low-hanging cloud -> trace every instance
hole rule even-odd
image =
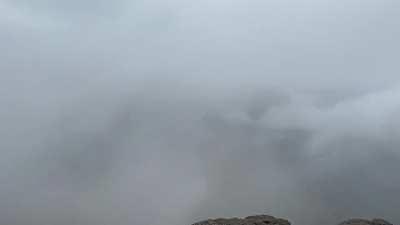
[[[400,97],[397,62],[399,32],[396,26],[400,9],[396,1],[258,1],[203,1],[190,3],[179,0],[159,1],[31,1],[0,1],[0,120],[1,124],[0,191],[1,222],[5,224],[77,224],[81,225],[122,224],[187,224],[210,217],[235,216],[264,213],[291,219],[294,224],[332,224],[349,217],[384,217],[395,224],[400,222],[397,210],[400,205],[399,153]]]

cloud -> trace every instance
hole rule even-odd
[[[398,32],[394,28],[399,14],[395,2],[321,1],[204,1],[189,3],[181,1],[40,1],[30,2],[21,0],[0,3],[0,66],[0,134],[0,177],[1,219],[4,224],[187,224],[210,217],[235,216],[263,213],[290,219],[296,224],[333,224],[347,217],[384,217],[395,223],[399,223],[397,198],[400,182],[397,176],[399,157],[399,93],[397,72]]]
[[[33,2],[24,0],[18,0],[16,1],[5,1],[9,3],[7,4],[13,5],[22,9],[30,11],[36,14],[46,14],[55,16],[57,14],[61,14],[72,17],[77,16],[88,16],[101,15],[105,13],[111,12],[115,10],[119,10],[127,3],[124,0],[112,2],[100,0],[71,1],[55,1],[41,0]]]

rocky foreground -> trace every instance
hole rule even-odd
[[[251,216],[244,218],[229,218],[227,219],[223,218],[217,219],[212,219],[200,222],[193,224],[194,225],[292,225],[288,220],[266,215],[257,215],[255,216]],[[394,225],[382,219],[365,220],[363,219],[351,219],[338,224],[341,225]]]

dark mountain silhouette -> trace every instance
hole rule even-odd
[[[211,219],[196,223],[191,225],[292,225],[288,220],[267,215],[254,215],[256,216],[251,216],[244,218],[227,218]],[[341,225],[394,225],[382,219],[364,220],[366,219],[351,219],[338,224]]]

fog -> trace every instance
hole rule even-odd
[[[208,0],[191,2],[180,0],[114,0],[56,0],[1,0],[0,8],[0,222],[4,224],[33,225],[53,224],[100,225],[186,225],[212,217],[238,217],[262,213],[286,218],[299,225],[335,224],[350,217],[381,217],[399,225],[400,191],[400,85],[398,76],[400,3],[396,1],[270,0]]]

